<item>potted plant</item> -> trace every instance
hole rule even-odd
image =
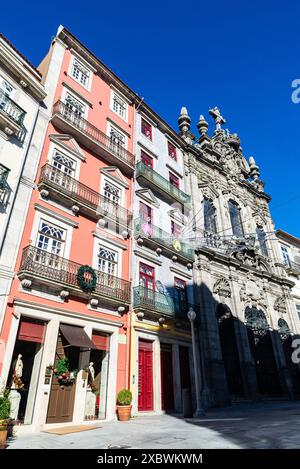
[[[4,392],[4,393],[0,398],[0,448],[4,446],[7,439],[7,430],[10,413],[11,404],[9,399],[8,396],[8,390]]]
[[[131,409],[132,395],[131,391],[126,389],[122,389],[118,394],[117,399],[117,407],[118,419],[121,421],[127,421],[130,419],[131,415]]]

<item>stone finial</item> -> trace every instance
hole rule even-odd
[[[197,124],[197,126],[200,136],[205,135],[207,135],[206,134],[208,130],[208,124],[205,119],[203,115],[200,115],[199,120]]]
[[[258,165],[257,165],[253,156],[250,156],[249,159],[250,172],[250,176],[256,181],[259,177],[260,173]]]
[[[180,115],[178,119],[178,123],[180,131],[184,133],[189,131],[190,130],[190,126],[191,120],[188,114],[187,108],[186,107],[182,107],[181,110]]]

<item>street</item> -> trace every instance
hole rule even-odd
[[[139,416],[128,422],[120,422],[116,421],[99,423],[100,427],[93,430],[65,435],[56,435],[42,432],[37,434],[23,435],[9,441],[8,449],[76,449],[105,449],[112,448],[169,449],[215,449],[262,448],[277,449],[300,448],[300,402],[263,402],[254,404],[247,403],[235,404],[227,408],[209,410],[206,416],[200,419],[184,419],[178,416],[166,415]]]

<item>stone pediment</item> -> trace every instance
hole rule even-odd
[[[83,160],[87,159],[86,158],[82,149],[77,142],[71,135],[67,134],[50,134],[49,137],[50,141],[54,142],[57,145],[61,147]]]
[[[104,174],[114,180],[118,183],[122,185],[123,187],[127,188],[129,187],[128,183],[126,179],[121,172],[118,167],[114,166],[109,166],[111,167],[107,167],[101,168],[101,173]]]
[[[138,197],[149,203],[158,208],[160,205],[158,199],[154,196],[153,192],[149,189],[138,189],[140,190],[136,190],[135,193]]]

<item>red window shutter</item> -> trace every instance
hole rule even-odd
[[[110,351],[109,350],[109,335],[106,335],[98,333],[96,333],[96,332],[92,334],[92,342],[94,343],[98,350]]]
[[[179,178],[173,174],[171,173],[169,173],[169,182],[175,187],[179,189]]]
[[[168,153],[170,157],[176,161],[177,159],[176,147],[170,142],[168,142]]]
[[[147,122],[143,119],[142,118],[141,126],[141,130],[143,135],[144,135],[151,140],[152,140],[152,126]]]
[[[181,226],[177,224],[173,221],[171,221],[171,232],[173,236],[174,236],[177,240],[180,236],[181,238],[182,230]]]
[[[142,219],[150,223],[152,223],[152,211],[151,207],[148,206],[142,202],[140,202],[140,211],[139,209],[140,216]]]
[[[147,166],[152,168],[153,170],[153,158],[145,152],[142,149],[141,151],[141,161]]]
[[[39,343],[43,343],[46,331],[46,323],[42,321],[35,320],[30,318],[21,318],[21,321],[18,336],[18,340],[33,342]]]

